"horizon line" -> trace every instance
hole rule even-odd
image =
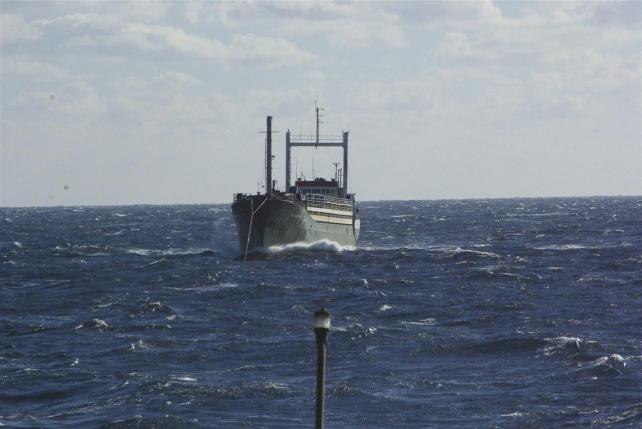
[[[642,193],[640,194],[595,195],[541,196],[532,197],[528,196],[494,197],[459,197],[437,198],[413,199],[371,199],[359,201],[357,204],[383,202],[402,202],[425,201],[474,201],[497,200],[523,200],[546,199],[578,199],[601,198],[642,198]],[[28,205],[4,205],[0,203],[0,209],[25,208],[29,208],[86,207],[113,207],[136,206],[180,206],[203,205],[223,205],[232,204],[232,202],[202,202],[180,203],[154,203],[136,202],[138,203],[104,204],[74,204]]]

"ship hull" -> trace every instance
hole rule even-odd
[[[329,222],[323,222],[313,219],[302,202],[294,200],[275,197],[268,198],[264,195],[258,195],[235,201],[232,206],[232,211],[237,227],[239,242],[242,253],[257,248],[267,248],[271,246],[281,246],[294,243],[312,243],[327,240],[346,246],[355,246],[359,231],[359,224],[358,219],[349,224],[340,224]]]

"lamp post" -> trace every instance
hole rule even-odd
[[[325,375],[325,371],[327,344],[327,338],[331,324],[330,314],[322,307],[320,311],[315,312],[314,316],[313,323],[317,346],[317,375],[316,398],[315,425],[315,429],[323,429],[324,405]]]

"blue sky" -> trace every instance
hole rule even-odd
[[[314,129],[314,99],[326,108],[322,132],[335,133],[350,129],[350,185],[360,200],[561,196],[642,194],[642,2],[204,2],[1,2],[1,138],[0,205],[28,205],[228,202],[234,192],[252,192],[261,180],[265,115],[275,116],[275,177],[283,183],[284,130],[308,133]],[[330,175],[341,151],[297,150],[294,162],[307,175]]]

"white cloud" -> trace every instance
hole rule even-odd
[[[199,1],[188,1],[185,5],[185,17],[190,24],[195,24],[201,21],[203,12],[203,3]]]
[[[393,1],[380,3],[381,8],[396,15],[406,22],[412,22],[430,26],[456,23],[460,25],[467,21],[478,21],[483,20],[488,21],[500,19],[503,15],[500,9],[490,0],[460,1],[437,0],[435,1]]]
[[[20,15],[2,13],[0,16],[0,45],[6,45],[26,41],[31,41],[39,39],[42,35],[42,31],[36,26],[30,23],[27,23]]]
[[[105,102],[88,83],[81,81],[70,81],[63,85],[56,85],[52,87],[50,91],[36,90],[29,90],[22,92],[12,104],[20,108],[28,108],[37,113],[42,112],[57,115],[56,120],[63,118],[63,122],[67,122],[82,121],[98,117],[104,113],[106,108]]]
[[[0,64],[0,69],[3,75],[12,75],[24,78],[28,77],[37,81],[44,81],[59,80],[69,78],[71,75],[67,69],[41,61],[36,61],[24,56],[16,57],[5,57]]]
[[[243,2],[225,2],[218,5],[219,16],[224,24],[232,28],[240,28],[255,25],[273,18],[277,24],[271,26],[270,30],[278,34],[309,37],[318,36],[337,46],[360,47],[401,47],[407,45],[406,36],[401,22],[395,14],[387,12],[376,3],[364,2],[303,1],[258,2],[247,1]]]
[[[190,34],[180,28],[167,26],[131,23],[121,26],[116,26],[107,33],[99,35],[84,35],[72,38],[68,41],[69,46],[118,46],[133,47],[142,51],[153,52],[171,51],[201,58],[220,61],[227,64],[248,63],[264,63],[270,66],[280,66],[288,64],[298,64],[313,60],[315,56],[297,47],[294,43],[282,38],[266,37],[249,34],[241,34],[234,36],[230,42],[226,44],[216,39]]]

